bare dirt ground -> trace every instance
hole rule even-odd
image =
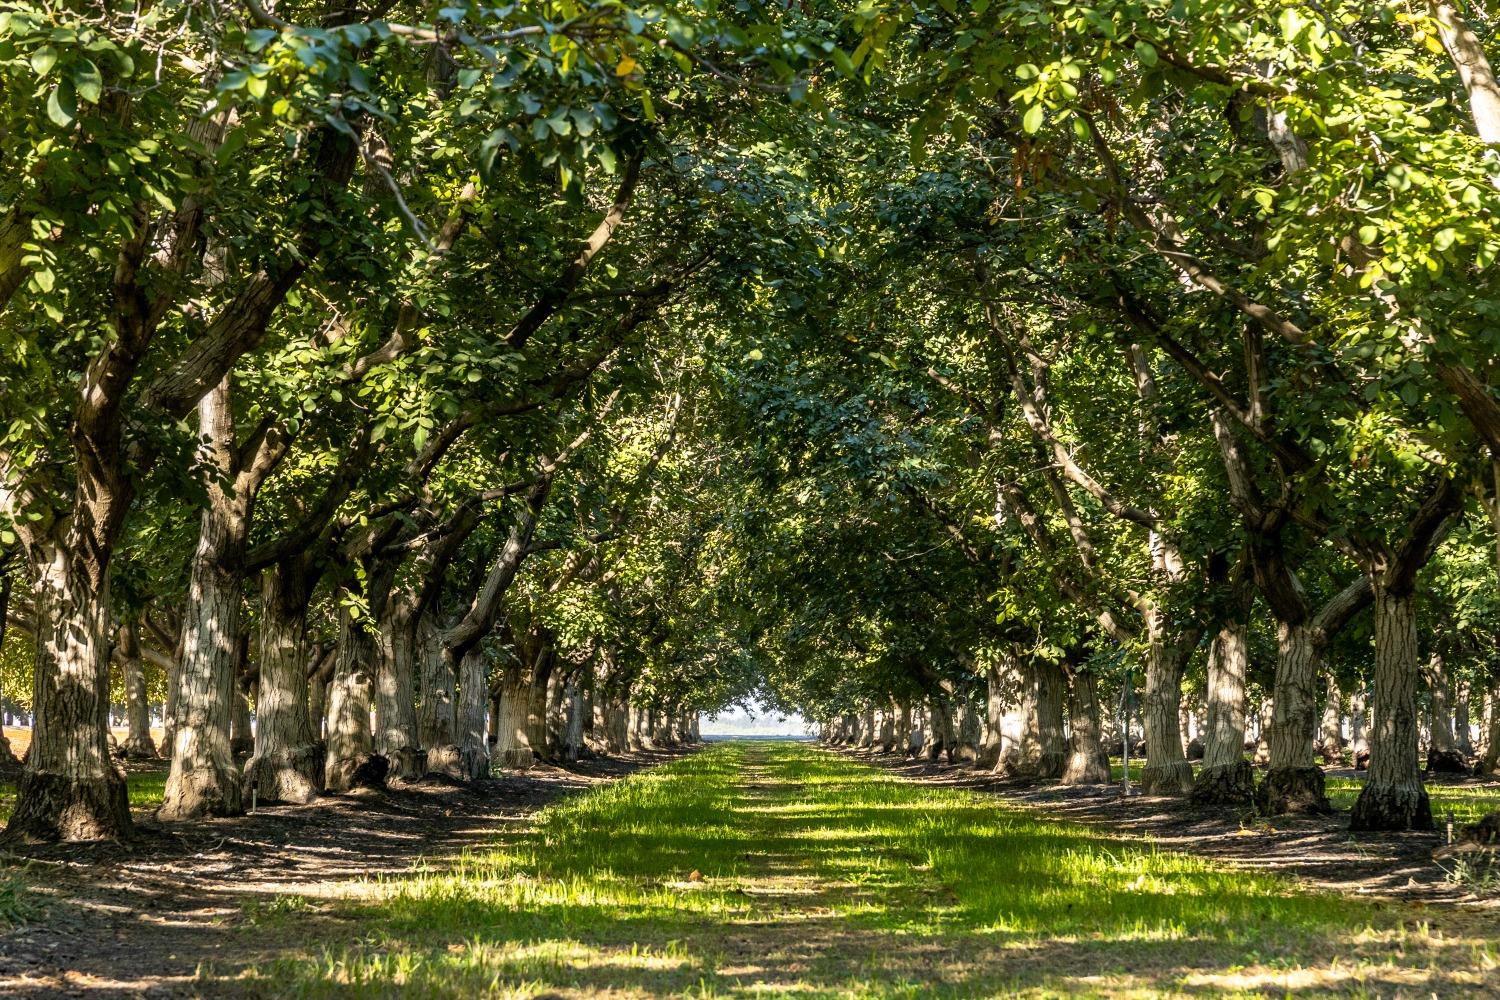
[[[25,923],[0,933],[0,996],[34,998],[190,997],[199,995],[199,969],[228,970],[265,959],[280,950],[282,935],[293,933],[303,942],[323,935],[358,934],[358,927],[340,929],[333,918],[320,918],[315,901],[295,923],[264,919],[293,896],[314,901],[340,882],[407,872],[420,858],[440,858],[484,842],[496,831],[522,822],[547,803],[680,755],[660,750],[586,761],[564,769],[545,765],[466,787],[420,783],[376,793],[327,797],[305,806],[264,806],[248,816],[163,827],[138,811],[139,835],[126,843],[28,846],[0,854],[0,875],[19,873],[34,909]],[[263,922],[266,933],[245,933]]]
[[[1500,900],[1476,898],[1469,889],[1448,880],[1447,871],[1432,860],[1430,853],[1444,841],[1446,832],[1350,833],[1347,811],[1327,816],[1284,816],[1270,821],[1256,816],[1250,807],[1199,807],[1179,798],[1133,795],[1125,800],[1118,785],[1073,787],[1003,778],[968,765],[906,760],[898,754],[847,753],[909,779],[996,794],[1012,804],[1052,817],[1076,821],[1109,831],[1148,837],[1161,848],[1205,856],[1243,867],[1283,875],[1313,888],[1363,896],[1384,896],[1422,904],[1500,906]],[[1500,794],[1500,782],[1453,779],[1466,787],[1491,786]],[[1329,770],[1330,776],[1354,777],[1354,770]]]

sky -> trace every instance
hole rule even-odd
[[[737,706],[719,714],[716,718],[706,715],[700,720],[700,730],[703,735],[754,735],[758,736],[785,735],[803,736],[809,733],[810,726],[799,714],[786,717],[768,710],[758,703],[752,703],[750,712]]]

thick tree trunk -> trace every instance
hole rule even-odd
[[[621,754],[630,752],[629,729],[630,706],[626,702],[614,697],[607,697],[604,702],[604,728],[603,741],[606,752],[613,754]]]
[[[548,755],[548,722],[549,688],[556,662],[553,648],[548,638],[542,635],[535,647],[537,651],[531,669],[527,728],[528,742],[537,759],[545,759]],[[640,721],[642,741],[654,746],[656,735],[653,715],[648,711]]]
[[[1426,668],[1423,672],[1428,688],[1431,707],[1430,750],[1451,751],[1455,749],[1451,687],[1451,681],[1444,656],[1434,652],[1429,658]]]
[[[118,635],[123,684],[125,692],[128,735],[121,749],[125,756],[132,759],[148,759],[156,757],[157,749],[151,736],[144,664],[140,648],[137,626],[134,621],[125,621],[120,627]]]
[[[1368,751],[1368,715],[1364,685],[1362,681],[1351,694],[1349,699],[1350,715],[1350,749],[1356,760],[1360,754]]]
[[[866,750],[871,749],[874,745],[876,737],[876,714],[874,706],[870,704],[865,709],[860,721],[860,737],[857,748]]]
[[[1415,594],[1407,592],[1392,593],[1377,579],[1374,584],[1375,618],[1374,718],[1370,733],[1370,766],[1365,786],[1355,804],[1350,827],[1355,830],[1433,829],[1429,799],[1422,783],[1418,760],[1416,692],[1419,669]]]
[[[1001,670],[999,657],[991,657],[986,670],[985,713],[985,732],[976,763],[982,768],[993,769],[998,763],[1002,749],[1007,688],[1006,683],[1007,679]]]
[[[1065,676],[1060,664],[1034,656],[1029,663],[1035,691],[1036,735],[1036,752],[1030,771],[1034,776],[1044,779],[1060,778],[1067,770],[1068,756],[1064,726],[1065,700],[1067,696]]]
[[[1472,689],[1466,680],[1454,684],[1454,713],[1455,747],[1465,757],[1474,755],[1474,746],[1470,713],[1471,709]]]
[[[488,777],[490,769],[490,757],[486,735],[486,713],[489,689],[488,676],[488,660],[476,649],[465,654],[460,664],[458,702],[459,767],[463,780],[473,781]]]
[[[261,576],[260,653],[255,751],[245,767],[245,792],[264,802],[307,803],[322,790],[325,759],[322,747],[317,745],[322,716],[322,699],[310,698],[306,644],[307,580],[298,567],[290,564],[268,568]]]
[[[1451,676],[1444,657],[1435,651],[1429,658],[1423,675],[1428,687],[1430,699],[1430,712],[1429,739],[1426,768],[1429,773],[1467,774],[1469,769],[1466,757],[1459,751],[1454,733],[1454,715]]]
[[[1491,677],[1488,682],[1486,696],[1486,734],[1484,752],[1479,767],[1480,774],[1494,774],[1500,763],[1500,677]]]
[[[505,670],[500,680],[498,701],[499,709],[496,725],[497,741],[493,749],[492,761],[495,767],[510,769],[526,769],[534,763],[534,756],[528,740],[528,719],[530,708],[530,681],[518,666],[512,665]],[[624,739],[624,734],[619,732],[618,737]]]
[[[380,628],[376,640],[376,662],[374,696],[375,722],[374,750],[390,761],[390,773],[396,777],[407,779],[419,777],[426,771],[426,763],[418,735],[415,709],[416,633],[416,594],[405,588],[397,588],[391,592],[382,609]]]
[[[253,724],[251,708],[251,693],[244,685],[241,679],[237,679],[233,689],[230,720],[230,749],[233,756],[247,755],[253,752],[254,745]]]
[[[1208,705],[1207,733],[1202,764],[1191,794],[1193,801],[1205,804],[1243,804],[1251,801],[1254,790],[1253,768],[1245,758],[1246,719],[1246,676],[1248,665],[1248,627],[1244,620],[1234,620],[1224,624],[1215,637],[1209,651],[1207,701]]]
[[[1288,813],[1325,813],[1332,810],[1326,796],[1323,770],[1313,763],[1312,748],[1316,719],[1316,698],[1321,647],[1319,636],[1311,624],[1278,622],[1278,659],[1274,685],[1272,719],[1269,734],[1270,766],[1256,792],[1256,804],[1264,815],[1280,815]]]
[[[364,624],[346,607],[340,609],[337,661],[330,690],[327,744],[325,760],[325,788],[331,792],[342,792],[358,787],[382,787],[389,762],[375,763],[371,727],[371,710],[374,680],[374,643]]]
[[[1033,777],[1040,752],[1040,740],[1037,709],[1037,688],[1035,671],[1028,665],[1022,664],[1013,651],[1002,651],[999,669],[1007,692],[1013,692],[1008,700],[1012,703],[1011,710],[1003,715],[1001,724],[1002,748],[994,771],[1004,776]]]
[[[977,762],[982,736],[982,728],[979,714],[972,699],[966,697],[961,700],[959,711],[958,738],[958,756],[961,761],[972,763]]]
[[[162,821],[183,821],[207,815],[226,816],[242,813],[241,776],[233,758],[231,726],[236,697],[236,674],[241,651],[241,605],[243,598],[243,564],[247,525],[239,501],[210,486],[210,502],[202,512],[199,539],[192,567],[189,593],[184,615],[183,659],[180,667],[172,761],[163,801],[156,815]],[[199,418],[205,426],[213,418],[211,408]],[[207,396],[200,410],[210,407]]]
[[[1325,761],[1331,765],[1340,762],[1343,746],[1342,728],[1343,710],[1343,694],[1338,683],[1337,677],[1331,669],[1325,673],[1325,699],[1320,725],[1319,749]]]
[[[1181,644],[1167,642],[1163,611],[1153,608],[1147,615],[1148,647],[1146,659],[1146,678],[1142,717],[1146,746],[1146,761],[1141,774],[1140,785],[1143,794],[1178,795],[1189,793],[1194,785],[1192,767],[1186,758],[1179,722],[1182,675],[1188,650],[1181,649]]]
[[[418,625],[418,661],[420,668],[421,700],[417,712],[419,745],[428,750],[436,747],[457,745],[455,679],[450,660],[444,654],[441,634],[429,614],[424,614]]]
[[[957,756],[957,735],[953,717],[953,707],[951,701],[944,695],[935,695],[930,699],[929,708],[933,721],[933,730],[936,741],[941,744],[933,749],[940,751],[950,764],[955,763]],[[937,759],[938,753],[931,753],[931,759]]]
[[[8,838],[90,840],[119,837],[132,831],[124,777],[110,759],[106,725],[109,697],[110,625],[107,571],[89,572],[80,555],[49,542],[32,562],[36,635],[34,669],[32,743],[19,781],[16,805],[5,830]]]
[[[1063,785],[1106,784],[1111,780],[1110,762],[1103,745],[1102,725],[1094,675],[1087,668],[1073,671],[1069,688],[1069,710],[1072,733],[1072,740],[1066,768],[1060,777]]]
[[[890,754],[895,746],[896,728],[893,708],[888,708],[881,711],[878,740],[878,749],[881,754]]]

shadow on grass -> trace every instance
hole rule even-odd
[[[1293,891],[1287,883],[1008,810],[972,793],[909,785],[810,746],[729,743],[545,810],[530,829],[504,835],[491,850],[467,853],[399,878],[366,883],[334,906],[361,938],[329,942],[249,971],[238,985],[253,992],[303,996],[720,996],[857,997],[1039,995],[1392,995],[1469,995],[1496,987],[1494,954],[1482,935],[1442,935],[1394,908]]]

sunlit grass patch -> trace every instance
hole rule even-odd
[[[151,771],[149,772],[131,772],[126,775],[128,798],[132,809],[153,809],[161,804],[164,796],[167,771]],[[17,791],[15,782],[0,782],[0,823],[8,820],[15,806]]]
[[[524,830],[503,834],[487,848],[428,862],[406,876],[348,884],[339,897],[319,904],[359,934],[250,971],[248,982],[257,993],[306,996],[560,996],[891,997],[1244,995],[1386,995],[1419,982],[1437,994],[1495,976],[1484,936],[1434,933],[1397,908],[1300,891],[1287,882],[1016,810],[978,793],[912,784],[805,745],[725,744],[546,809]]]

